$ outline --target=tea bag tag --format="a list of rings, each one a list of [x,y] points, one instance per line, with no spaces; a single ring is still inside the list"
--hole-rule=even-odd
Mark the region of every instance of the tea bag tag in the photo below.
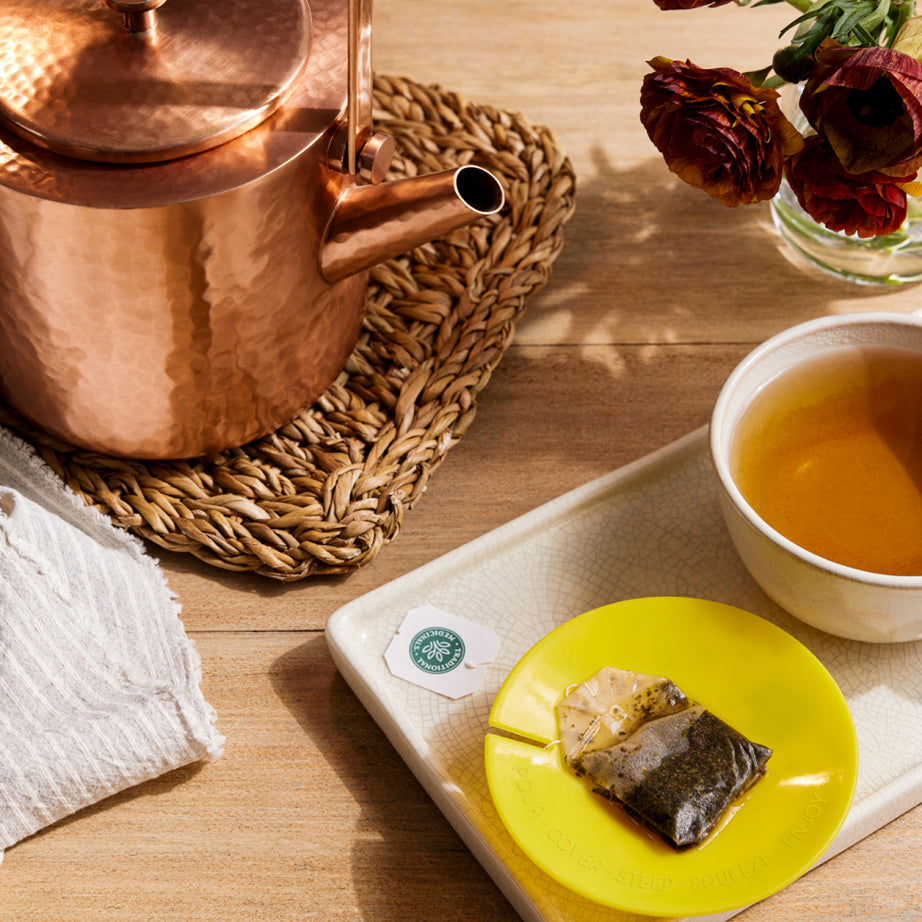
[[[486,671],[486,665],[494,659],[499,649],[499,638],[492,628],[464,619],[435,607],[427,605],[409,611],[384,654],[385,659],[392,674],[416,685],[455,699],[471,694],[479,688]]]

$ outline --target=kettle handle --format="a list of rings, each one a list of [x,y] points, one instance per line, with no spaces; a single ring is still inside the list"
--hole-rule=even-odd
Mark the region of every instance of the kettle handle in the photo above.
[[[371,130],[372,118],[372,68],[371,57],[372,0],[348,0],[348,73],[347,96],[347,171],[352,175],[357,173],[360,145]]]
[[[384,132],[373,132],[372,0],[348,0],[348,62],[346,128],[346,141],[344,155],[344,169],[351,175],[357,175],[371,183],[378,183],[383,179],[392,159],[395,148],[394,140]]]

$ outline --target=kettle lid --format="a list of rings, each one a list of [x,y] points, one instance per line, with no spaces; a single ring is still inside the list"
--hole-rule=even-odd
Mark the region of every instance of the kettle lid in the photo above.
[[[118,163],[160,162],[203,151],[235,138],[260,123],[285,102],[306,67],[311,42],[311,20],[307,0],[128,0],[4,0],[0,7],[0,124],[42,148],[84,160]]]

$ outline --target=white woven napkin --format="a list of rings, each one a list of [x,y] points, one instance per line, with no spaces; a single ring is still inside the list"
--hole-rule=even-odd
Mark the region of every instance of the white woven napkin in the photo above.
[[[223,739],[215,727],[215,714],[198,689],[201,677],[199,659],[179,620],[179,607],[154,559],[146,555],[139,540],[119,530],[69,491],[25,444],[0,427],[0,852],[35,831],[110,795],[184,765],[220,756]]]

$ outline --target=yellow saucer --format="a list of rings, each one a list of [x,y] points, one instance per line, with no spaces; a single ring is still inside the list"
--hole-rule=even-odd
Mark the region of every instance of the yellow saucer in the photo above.
[[[685,598],[645,598],[610,604],[571,620],[544,637],[516,665],[501,688],[490,714],[490,726],[515,736],[488,732],[485,747],[486,770],[493,800],[509,833],[537,866],[571,890],[599,904],[643,914],[666,916],[703,915],[736,909],[770,896],[807,871],[832,842],[849,810],[857,781],[858,749],[849,708],[836,683],[812,653],[791,636],[766,620],[724,604]],[[701,846],[678,853],[593,792],[564,765],[554,708],[567,687],[584,680],[606,665],[671,678],[682,690],[746,736],[773,749],[767,773],[745,797],[731,817]]]

